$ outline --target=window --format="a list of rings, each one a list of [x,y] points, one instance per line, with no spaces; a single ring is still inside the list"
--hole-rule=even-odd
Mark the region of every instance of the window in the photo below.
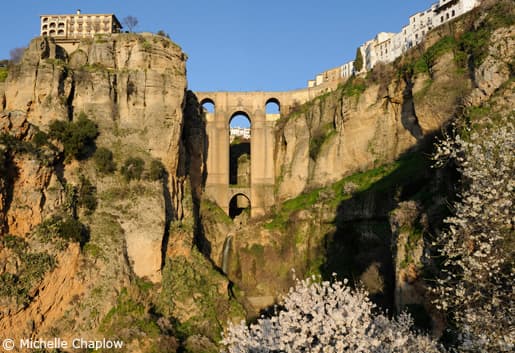
[[[449,19],[450,15],[449,17],[449,13],[446,14],[446,19]]]
[[[456,16],[455,15],[455,10],[452,10],[452,17]]]
[[[444,16],[441,16],[441,22],[444,22]]]

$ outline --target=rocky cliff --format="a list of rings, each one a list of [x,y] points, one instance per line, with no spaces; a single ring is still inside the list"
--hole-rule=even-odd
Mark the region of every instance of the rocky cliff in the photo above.
[[[431,168],[430,157],[435,136],[445,130],[448,124],[458,117],[472,120],[480,113],[501,106],[504,113],[512,111],[514,69],[513,12],[507,2],[487,2],[484,6],[471,13],[429,33],[426,41],[392,64],[377,66],[366,75],[350,79],[335,90],[300,106],[277,122],[275,156],[277,206],[265,217],[251,220],[245,225],[232,225],[214,205],[205,204],[202,223],[214,262],[227,273],[245,304],[248,312],[255,315],[263,308],[277,300],[292,284],[292,268],[300,278],[310,274],[321,274],[329,278],[333,272],[356,283],[362,282],[381,306],[395,311],[405,309],[411,310],[422,327],[432,326],[427,313],[433,317],[432,323],[435,334],[441,333],[442,319],[429,303],[427,287],[422,278],[430,273],[432,268],[429,251],[432,236],[437,236],[455,193],[456,176],[451,169],[437,170]]]
[[[391,65],[379,65],[365,76],[356,77],[282,117],[276,124],[275,168],[277,205],[265,216],[251,220],[242,215],[234,221],[203,195],[207,143],[203,112],[194,94],[186,91],[185,53],[167,38],[150,34],[121,34],[84,40],[68,53],[51,39],[35,38],[19,63],[10,67],[5,85],[0,85],[0,332],[12,337],[119,338],[125,341],[127,352],[215,352],[226,321],[254,317],[278,300],[293,283],[292,268],[300,278],[313,274],[331,277],[333,273],[364,285],[383,308],[411,310],[421,327],[430,314],[434,331],[439,333],[444,325],[427,299],[424,277],[432,266],[428,243],[438,233],[454,193],[455,174],[451,168],[439,170],[429,167],[433,136],[455,118],[463,115],[472,122],[475,116],[513,111],[514,40],[513,13],[508,1],[493,2],[430,33],[425,42]],[[248,159],[234,175],[239,181],[249,177]]]
[[[323,95],[305,105],[298,107],[296,112],[281,119],[277,131],[275,169],[277,177],[277,197],[282,200],[297,196],[303,191],[340,180],[344,176],[388,162],[419,146],[422,140],[439,132],[454,115],[460,114],[465,106],[477,106],[486,100],[509,78],[513,62],[513,27],[505,26],[495,8],[487,15],[486,11],[492,5],[486,5],[471,13],[446,25],[437,28],[428,34],[424,42],[390,65],[379,64],[365,76],[353,78],[341,85],[332,93]]]
[[[231,315],[241,316],[238,306],[231,304],[226,279],[216,273],[209,262],[200,263],[191,253],[195,240],[194,227],[197,201],[202,183],[204,133],[201,120],[186,120],[184,116],[188,99],[186,87],[185,55],[177,45],[165,37],[149,34],[120,34],[83,40],[68,53],[50,38],[37,38],[32,41],[20,62],[10,66],[8,77],[2,90],[0,182],[0,297],[3,303],[0,315],[0,329],[6,335],[14,337],[70,337],[77,334],[87,339],[110,336],[123,339],[131,352],[152,350],[174,351],[181,345],[195,351],[197,346],[212,350],[220,334],[220,328]],[[79,137],[71,137],[71,130],[58,135],[67,126],[95,129],[94,141],[79,154],[70,155],[68,149]],[[190,275],[208,280],[213,285],[200,289],[193,282],[184,284],[180,292],[170,291],[181,267],[171,265],[172,257],[186,268],[193,269]],[[195,309],[185,301],[193,296],[205,303]],[[140,162],[141,171],[133,178]]]

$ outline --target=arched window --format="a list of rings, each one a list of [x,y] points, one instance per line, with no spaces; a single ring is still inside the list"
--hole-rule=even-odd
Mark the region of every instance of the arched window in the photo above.
[[[43,22],[48,22],[48,17],[44,17],[46,18],[43,18]]]
[[[42,34],[42,36],[47,36],[48,34],[48,32],[47,31],[43,31]]]
[[[240,193],[232,197],[229,204],[229,216],[233,219],[239,216],[240,218],[243,214],[250,218],[251,203],[249,198],[245,195]]]
[[[56,24],[57,23],[54,22],[50,23],[49,27],[52,28],[50,29],[56,28]]]
[[[49,34],[50,36],[54,36],[56,33],[56,31],[54,30],[50,30]]]
[[[229,161],[229,185],[236,185],[239,187],[246,187],[250,186],[251,156],[251,122],[249,116],[243,112],[236,112],[231,117],[229,124],[229,138],[230,142]]]
[[[47,30],[48,29],[48,25],[46,23],[44,26],[43,24],[42,30]]]
[[[210,113],[215,113],[215,104],[213,100],[209,98],[206,98],[202,100],[201,105],[205,112]]]
[[[57,34],[60,36],[64,36],[65,35],[65,31],[63,29],[59,29]]]
[[[280,104],[277,98],[271,98],[266,101],[266,114],[280,114]]]

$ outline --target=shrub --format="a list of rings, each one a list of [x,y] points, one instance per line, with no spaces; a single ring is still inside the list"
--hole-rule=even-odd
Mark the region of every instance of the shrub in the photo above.
[[[88,230],[80,221],[70,216],[62,216],[56,215],[41,223],[38,231],[45,239],[52,240],[58,238],[73,242],[78,242],[82,245],[86,243],[89,237]]]
[[[0,82],[5,82],[7,78],[8,74],[8,68],[6,67],[0,67]]]
[[[269,318],[262,317],[253,325],[249,327],[243,322],[238,325],[231,324],[222,341],[227,353],[276,352],[371,352],[397,352],[401,353],[416,352],[434,353],[439,352],[438,345],[428,337],[411,331],[412,321],[408,314],[402,314],[396,319],[390,319],[385,315],[372,313],[375,307],[368,298],[365,290],[351,290],[346,283],[337,281],[316,283],[309,279],[297,282],[295,287],[290,290],[283,303],[283,310],[274,309],[274,315]]]
[[[33,142],[36,147],[40,147],[44,145],[48,144],[48,135],[45,133],[41,131],[37,131],[34,135],[32,142]]]
[[[49,127],[49,137],[50,137],[59,141],[63,144],[65,157],[66,159],[75,158],[80,159],[85,157],[88,151],[92,146],[96,137],[98,136],[98,129],[95,123],[91,120],[83,113],[81,113],[76,122],[58,121],[52,121]]]
[[[116,165],[113,159],[113,153],[109,149],[101,147],[96,150],[93,156],[95,162],[96,168],[99,173],[105,174],[109,174],[113,173],[116,169]]]
[[[78,206],[86,209],[86,214],[90,214],[93,213],[97,206],[96,188],[84,175],[80,175],[80,186],[78,192]]]
[[[137,180],[141,179],[141,177],[144,167],[145,162],[141,158],[135,157],[131,157],[126,159],[121,169],[121,173],[127,181],[133,180]]]
[[[154,181],[159,180],[164,178],[166,171],[166,170],[162,162],[158,160],[152,160],[152,161],[150,165],[149,178]]]

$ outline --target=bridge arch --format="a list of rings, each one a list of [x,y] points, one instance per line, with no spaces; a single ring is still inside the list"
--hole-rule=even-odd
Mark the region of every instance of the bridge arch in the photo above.
[[[280,114],[281,108],[280,102],[277,98],[273,97],[268,99],[267,100],[265,103],[265,110],[266,114]]]
[[[250,197],[245,194],[246,193],[241,192],[237,192],[232,195],[229,202],[229,215],[232,220],[236,217],[239,216],[245,212],[247,212],[249,217],[250,217],[251,208],[251,204]]]
[[[204,98],[200,103],[201,106],[206,112],[211,113],[215,113],[216,107],[215,101],[213,99],[209,98]]]
[[[238,187],[250,187],[251,179],[251,129],[252,123],[248,114],[242,111],[237,111],[231,115],[229,122],[229,185],[238,185]]]
[[[251,114],[247,111],[244,109],[237,109],[239,110],[235,110],[232,114],[228,115],[228,123],[230,127],[234,118],[238,116],[244,116],[248,120],[250,125],[252,125],[252,123]]]

